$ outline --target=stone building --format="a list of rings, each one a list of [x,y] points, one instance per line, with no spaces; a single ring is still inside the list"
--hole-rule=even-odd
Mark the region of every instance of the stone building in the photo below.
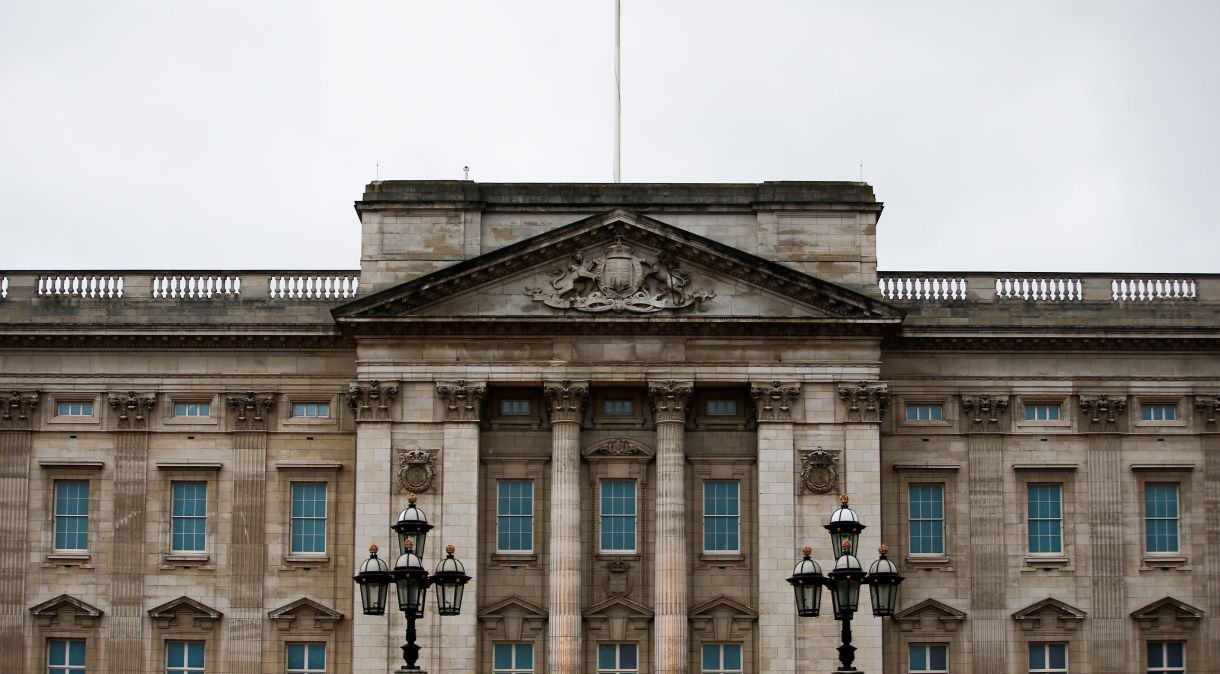
[[[359,271],[7,271],[0,281],[0,672],[387,672],[401,665],[402,615],[363,616],[351,578],[371,542],[392,549],[390,526],[412,491],[434,525],[424,563],[451,542],[473,578],[460,617],[427,616],[419,625],[424,668],[433,672],[791,672],[835,669],[838,622],[796,618],[787,578],[806,543],[825,567],[832,558],[823,527],[844,491],[865,524],[862,560],[884,540],[905,576],[897,616],[883,622],[863,611],[854,623],[858,667],[867,672],[1200,672],[1220,657],[1220,429],[1220,276],[876,272],[875,242],[882,207],[866,184],[818,182],[742,184],[480,184],[463,180],[370,183],[356,209],[363,230]]]

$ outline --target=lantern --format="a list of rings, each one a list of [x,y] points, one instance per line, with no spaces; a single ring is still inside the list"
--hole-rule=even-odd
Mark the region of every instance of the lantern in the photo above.
[[[829,573],[832,601],[835,618],[840,620],[849,619],[857,609],[860,590],[865,574],[860,562],[851,552],[852,548],[850,540],[844,540],[841,548],[842,552],[836,561],[834,569]]]
[[[399,549],[404,551],[406,540],[412,540],[414,554],[421,558],[424,554],[427,533],[434,527],[428,521],[423,511],[416,507],[417,496],[413,493],[408,496],[409,506],[401,511],[397,522],[390,527],[397,533],[399,541]]]
[[[364,615],[383,615],[388,597],[388,587],[392,579],[387,563],[377,556],[378,548],[375,544],[369,547],[370,557],[360,565],[357,575],[353,578],[359,587]]]
[[[414,542],[408,538],[404,544],[404,552],[399,557],[390,573],[397,588],[399,608],[408,618],[413,617],[418,619],[424,617],[424,607],[428,582],[428,575],[419,557],[412,552]]]
[[[794,589],[798,616],[805,617],[818,617],[820,609],[821,593],[825,579],[818,564],[811,559],[811,547],[805,546],[802,550],[803,558],[795,567],[792,576],[787,579]]]
[[[447,556],[438,563],[434,574],[428,579],[436,588],[438,614],[443,615],[459,615],[462,604],[464,585],[472,578],[465,573],[463,564],[454,557],[455,547],[449,544],[446,548]]]
[[[898,589],[904,578],[898,573],[898,569],[886,556],[888,548],[882,544],[879,549],[880,556],[870,567],[867,580],[870,586],[870,592],[874,616],[892,616],[897,604]]]
[[[830,521],[825,527],[831,535],[832,548],[837,560],[842,553],[844,540],[850,540],[851,551],[858,548],[860,533],[867,527],[860,522],[856,513],[848,507],[849,497],[844,493],[840,497],[841,507],[832,514]]]

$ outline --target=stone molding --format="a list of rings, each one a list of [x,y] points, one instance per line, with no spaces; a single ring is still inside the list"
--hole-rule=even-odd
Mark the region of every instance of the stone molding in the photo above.
[[[929,598],[915,604],[894,614],[892,618],[902,632],[923,631],[932,631],[955,632],[967,617],[965,613],[939,601]]]
[[[546,625],[548,614],[546,609],[516,595],[511,595],[479,611],[478,618],[484,630],[496,631],[503,629],[503,639],[510,641],[521,641],[525,633],[534,634],[542,633]]]
[[[558,422],[580,423],[583,414],[584,406],[587,401],[589,391],[588,382],[575,382],[571,380],[563,380],[557,383],[545,384],[543,390],[552,424]]]
[[[684,423],[688,410],[688,402],[693,393],[693,383],[689,381],[666,380],[659,382],[649,382],[648,393],[653,409],[655,423]]]
[[[845,405],[845,420],[849,422],[878,423],[882,421],[889,405],[890,397],[887,384],[883,382],[859,382],[853,385],[840,385],[838,389],[838,395]]]
[[[445,402],[444,422],[479,422],[482,402],[486,395],[486,386],[482,383],[469,382],[462,379],[449,382],[438,382],[436,388],[437,395]]]
[[[1098,431],[1112,430],[1117,432],[1119,423],[1124,417],[1127,405],[1127,398],[1125,394],[1111,398],[1109,394],[1103,393],[1095,395],[1080,394],[1079,399],[1079,406],[1084,415],[1081,420],[1085,430]]]
[[[398,383],[382,383],[379,379],[366,382],[355,380],[349,382],[348,390],[344,397],[348,405],[353,411],[357,421],[386,421],[391,419],[391,413],[390,406],[396,398],[399,392]]]
[[[428,491],[433,484],[436,476],[436,461],[440,450],[417,448],[413,449],[399,448],[397,452],[398,467],[397,474],[397,484],[399,492],[420,493]]]
[[[751,385],[751,396],[755,399],[759,422],[792,423],[791,408],[801,393],[801,385],[797,383],[785,383],[778,381],[773,381],[768,384]]]
[[[39,402],[41,394],[37,391],[26,392],[18,391],[13,391],[6,393],[0,393],[0,430],[31,430],[33,414]]]
[[[160,629],[168,629],[176,623],[179,628],[188,627],[205,630],[212,630],[216,623],[224,616],[221,612],[198,601],[185,596],[181,596],[146,611]]]
[[[120,430],[147,430],[149,414],[156,404],[156,393],[138,394],[133,391],[129,391],[125,393],[109,393],[108,398],[110,406],[117,412],[116,421],[116,428]]]
[[[29,611],[39,627],[77,627],[86,629],[91,628],[104,615],[103,611],[77,598],[67,594],[62,594],[31,607]],[[61,619],[66,616],[71,616],[71,625],[63,624]]]
[[[759,612],[752,608],[723,594],[691,607],[688,611],[688,619],[691,624],[692,631],[702,636],[703,640],[725,642],[749,637]]]
[[[836,451],[826,451],[819,448],[812,450],[800,450],[801,463],[800,474],[801,493],[823,494],[839,492],[839,471],[840,453]]]
[[[274,405],[274,393],[257,393],[253,391],[248,391],[243,394],[233,394],[224,396],[226,406],[230,408],[231,425],[234,430],[240,430],[263,431],[268,430],[268,416]]]
[[[620,437],[601,439],[586,448],[583,453],[584,457],[588,459],[625,458],[650,460],[655,454],[652,449],[643,443],[631,438]]]
[[[1010,401],[1008,396],[1000,394],[978,393],[980,394],[964,394],[960,396],[962,409],[970,415],[968,421],[967,432],[999,432],[1003,429],[1000,418],[1007,415]]]
[[[1172,597],[1167,596],[1152,603],[1135,610],[1129,615],[1135,620],[1138,627],[1142,630],[1170,631],[1178,634],[1196,627],[1204,616],[1203,611]]]
[[[1086,612],[1059,600],[1048,597],[1013,613],[1012,617],[1018,624],[1023,631],[1075,631],[1079,625],[1087,616]]]
[[[344,618],[344,614],[307,597],[303,597],[281,607],[268,612],[268,617],[277,627],[279,631],[300,630],[307,630],[311,629],[328,632],[333,631],[336,623]],[[299,618],[311,615],[312,627],[296,627]]]

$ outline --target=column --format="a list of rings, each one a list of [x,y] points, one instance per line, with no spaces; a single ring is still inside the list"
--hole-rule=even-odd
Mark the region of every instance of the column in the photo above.
[[[439,621],[439,638],[425,646],[439,650],[440,671],[445,672],[475,672],[477,659],[478,533],[478,516],[479,416],[486,390],[485,385],[460,381],[437,383],[437,393],[445,403],[441,458],[442,462],[443,498],[439,530],[431,535],[439,535],[439,540],[429,540],[425,564],[432,568],[444,555],[445,545],[452,544],[456,549],[455,556],[463,563],[466,573],[473,578],[465,588],[460,616],[443,616]]]
[[[1129,642],[1130,620],[1126,606],[1123,544],[1122,499],[1123,470],[1120,451],[1121,441],[1119,421],[1126,409],[1126,397],[1111,399],[1103,394],[1096,396],[1080,396],[1082,413],[1080,423],[1087,434],[1087,480],[1090,564],[1092,569],[1092,606],[1086,625],[1092,669],[1096,672],[1122,672],[1127,665],[1125,656]]]
[[[548,612],[547,669],[554,674],[580,674],[582,655],[581,570],[580,422],[588,392],[588,383],[565,380],[543,386],[552,425],[552,453],[550,561]]]
[[[30,459],[32,451],[32,422],[39,400],[39,393],[26,391],[0,394],[0,651],[13,668],[20,668],[25,661],[23,631],[27,614],[25,603],[25,575],[28,564],[26,531],[28,515]]]
[[[765,674],[792,673],[798,671],[795,654],[796,638],[796,619],[792,591],[786,580],[792,571],[797,533],[795,479],[796,471],[794,429],[791,408],[800,393],[800,385],[775,381],[750,387],[758,412],[758,575],[759,617],[758,621],[759,671]]]
[[[684,435],[687,406],[693,388],[691,382],[649,382],[649,394],[653,406],[657,438],[656,456],[657,468],[656,529],[654,592],[654,643],[655,673],[660,674],[683,674],[687,673],[688,635],[686,559],[687,543],[685,524],[686,513]]]

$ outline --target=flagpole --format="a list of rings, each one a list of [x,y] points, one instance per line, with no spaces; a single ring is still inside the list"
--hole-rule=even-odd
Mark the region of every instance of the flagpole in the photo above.
[[[614,161],[613,170],[615,183],[621,183],[621,91],[620,68],[620,15],[621,11],[620,4],[621,0],[615,0],[614,67],[615,99],[614,128]]]

